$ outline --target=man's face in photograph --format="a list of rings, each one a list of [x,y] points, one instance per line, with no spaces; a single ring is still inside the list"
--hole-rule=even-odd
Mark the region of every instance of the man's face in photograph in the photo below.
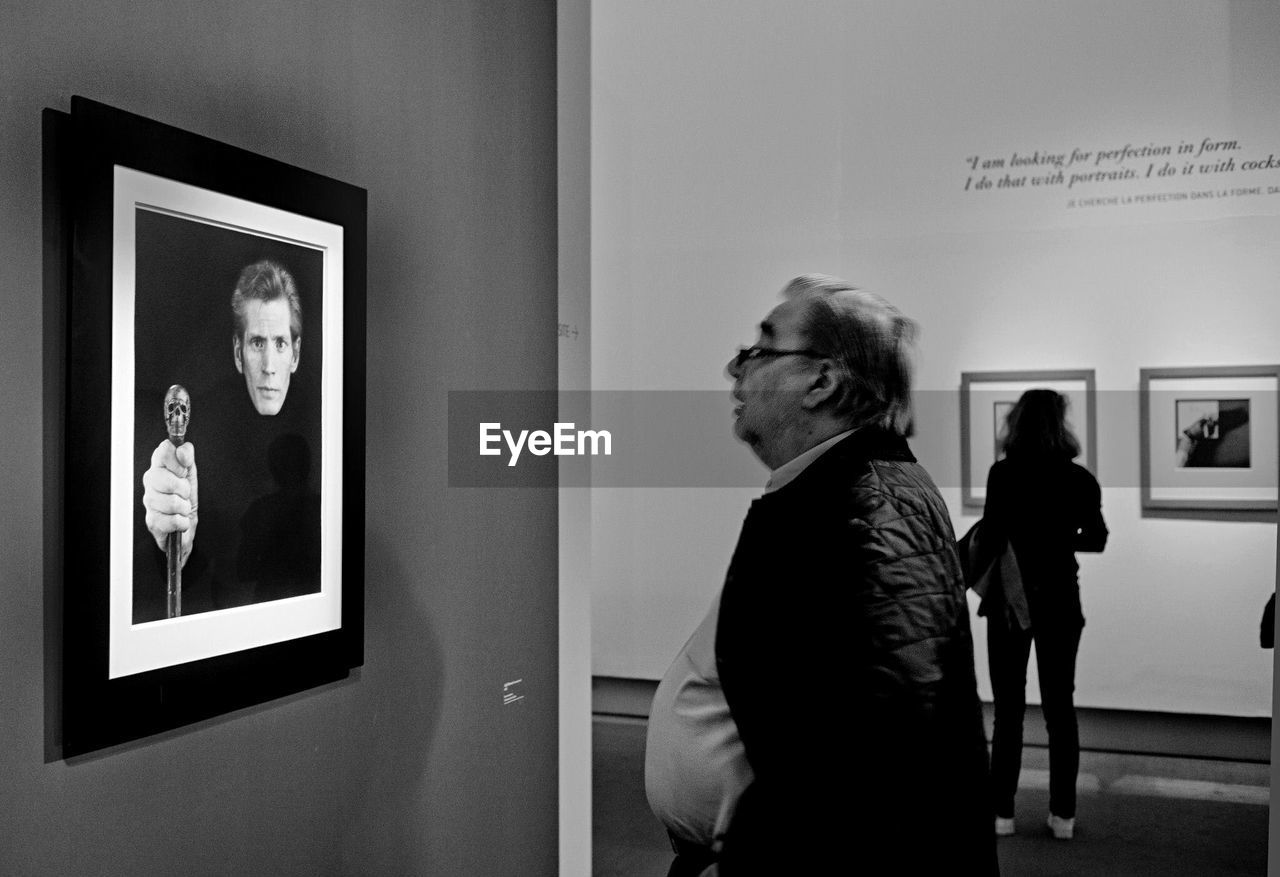
[[[237,370],[244,376],[250,398],[259,415],[273,416],[281,410],[288,392],[291,377],[299,363],[301,339],[293,337],[290,327],[290,313],[287,299],[280,298],[269,301],[251,299],[246,303],[244,331],[235,339],[234,352]]]

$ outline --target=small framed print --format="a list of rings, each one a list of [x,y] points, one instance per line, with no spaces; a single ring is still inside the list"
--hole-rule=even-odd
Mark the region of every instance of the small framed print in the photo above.
[[[365,259],[365,190],[78,97],[60,125],[68,144],[63,183],[75,254],[70,266],[65,533],[63,750],[77,755],[339,679],[362,662]],[[158,514],[182,514],[188,536],[168,534]]]
[[[1033,371],[987,371],[962,373],[960,395],[962,504],[966,509],[979,511],[984,507],[987,475],[992,464],[1002,457],[1009,413],[1025,391],[1038,388],[1052,389],[1068,399],[1067,424],[1081,444],[1081,462],[1096,475],[1095,379],[1093,370],[1037,370]]]
[[[1277,509],[1277,472],[1280,467],[1280,414],[1277,407],[1277,393],[1280,388],[1280,365],[1156,368],[1140,370],[1141,490],[1144,510],[1264,511]]]

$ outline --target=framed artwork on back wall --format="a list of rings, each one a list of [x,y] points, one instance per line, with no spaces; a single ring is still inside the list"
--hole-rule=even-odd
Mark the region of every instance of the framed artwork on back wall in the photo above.
[[[1276,404],[1280,385],[1280,365],[1241,366],[1150,368],[1140,370],[1140,440],[1142,508],[1152,510],[1265,511],[1277,509],[1277,472],[1280,455],[1280,413]]]
[[[1038,388],[1055,390],[1068,399],[1067,423],[1081,444],[1080,462],[1097,476],[1095,375],[1093,370],[1033,370],[1029,371],[979,371],[962,373],[960,395],[962,504],[967,511],[980,511],[984,507],[987,475],[992,464],[1002,456],[1008,414],[1025,391]]]

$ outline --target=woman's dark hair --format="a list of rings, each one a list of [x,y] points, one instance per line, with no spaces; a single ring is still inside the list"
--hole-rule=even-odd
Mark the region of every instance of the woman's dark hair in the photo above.
[[[1050,389],[1031,389],[1023,394],[1007,416],[1007,434],[1002,447],[1009,458],[1042,458],[1073,459],[1081,453],[1080,444],[1067,425],[1066,414],[1068,401],[1066,397]]]

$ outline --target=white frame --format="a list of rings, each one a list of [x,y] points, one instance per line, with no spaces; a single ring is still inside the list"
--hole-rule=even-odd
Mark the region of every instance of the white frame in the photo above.
[[[1277,398],[1280,387],[1280,365],[1156,368],[1140,370],[1141,430],[1141,485],[1143,509],[1250,511],[1277,509],[1277,480],[1280,473],[1280,422]],[[1175,404],[1182,399],[1249,399],[1250,465],[1246,467],[1179,468],[1175,461]]]
[[[110,474],[109,644],[108,677],[112,679],[338,629],[342,627],[343,289],[343,227],[117,165],[114,169]],[[136,510],[133,465],[134,443],[134,397],[135,215],[140,208],[306,246],[323,252],[323,369],[321,379],[321,585],[319,593],[138,624],[133,623],[133,529]]]

